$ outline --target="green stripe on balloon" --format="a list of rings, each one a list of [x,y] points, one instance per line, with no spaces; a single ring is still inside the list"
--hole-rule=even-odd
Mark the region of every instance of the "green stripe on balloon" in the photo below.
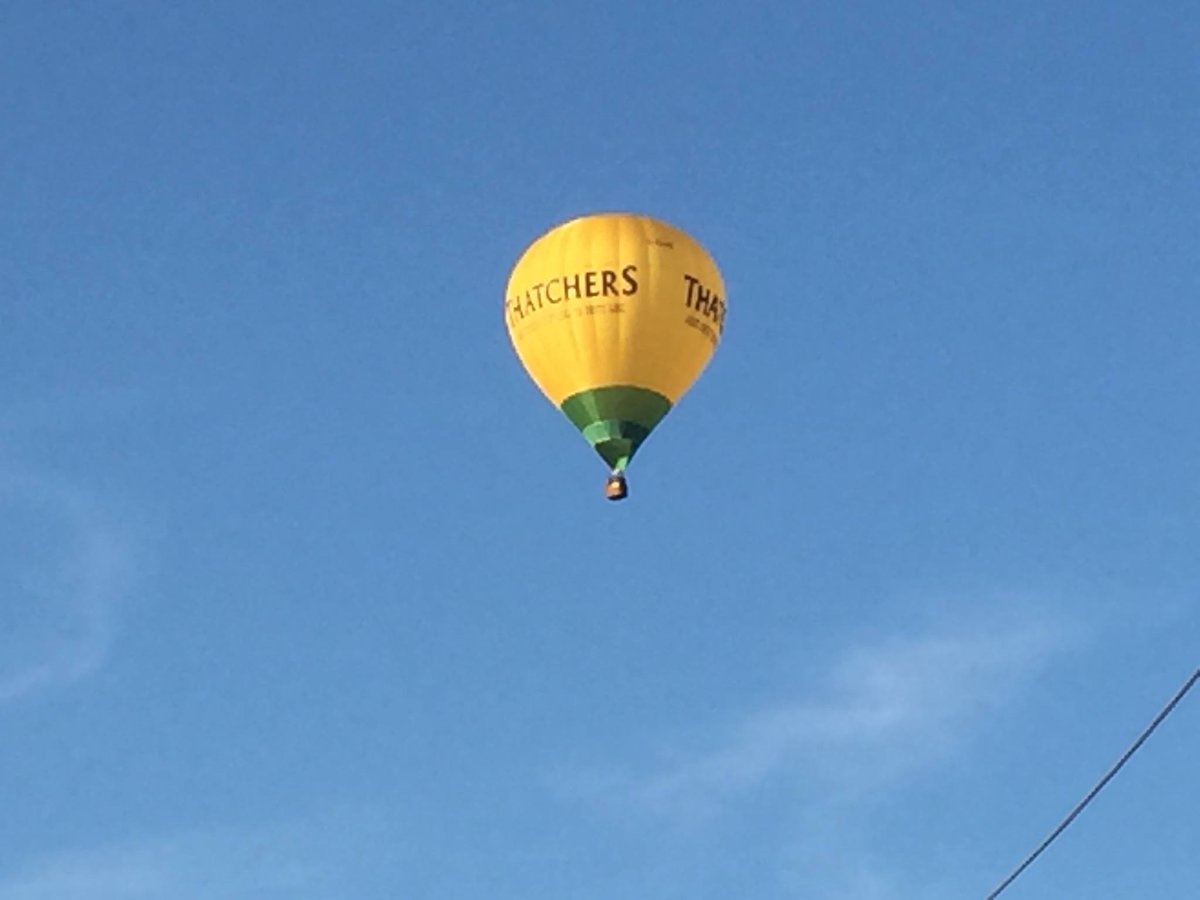
[[[576,393],[565,399],[561,405],[562,411],[614,471],[623,471],[640,446],[671,408],[670,400],[655,391],[633,386],[619,385],[591,389]]]

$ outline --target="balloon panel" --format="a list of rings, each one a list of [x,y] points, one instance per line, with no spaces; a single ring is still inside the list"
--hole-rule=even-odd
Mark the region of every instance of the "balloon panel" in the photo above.
[[[677,402],[706,366],[720,338],[725,314],[724,285],[715,263],[698,243],[678,228],[647,216],[627,214],[603,214],[579,218],[558,226],[537,239],[517,261],[506,289],[505,316],[513,346],[533,380],[556,407],[583,391],[614,386],[633,386],[659,394],[670,404]]]

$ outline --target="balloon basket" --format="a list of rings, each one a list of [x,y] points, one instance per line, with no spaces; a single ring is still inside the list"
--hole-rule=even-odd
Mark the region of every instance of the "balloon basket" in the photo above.
[[[608,500],[613,501],[621,500],[627,497],[628,493],[627,483],[625,477],[619,473],[613,473],[608,479],[605,486],[605,495]]]

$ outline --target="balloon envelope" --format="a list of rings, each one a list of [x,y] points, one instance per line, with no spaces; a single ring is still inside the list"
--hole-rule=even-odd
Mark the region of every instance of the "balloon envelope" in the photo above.
[[[519,359],[542,392],[578,429],[616,474],[622,473],[644,440],[699,376],[718,345],[725,321],[725,289],[720,273],[708,253],[684,231],[649,216],[621,213],[583,216],[555,227],[534,241],[517,260],[507,286],[504,309],[508,332]]]

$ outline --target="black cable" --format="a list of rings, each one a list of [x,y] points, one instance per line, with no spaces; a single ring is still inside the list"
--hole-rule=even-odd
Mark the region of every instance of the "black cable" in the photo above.
[[[987,896],[985,900],[994,900],[1061,834],[1132,756],[1200,678],[1200,669],[1197,669],[1129,748],[1103,777],[1042,842],[1032,853]]]

